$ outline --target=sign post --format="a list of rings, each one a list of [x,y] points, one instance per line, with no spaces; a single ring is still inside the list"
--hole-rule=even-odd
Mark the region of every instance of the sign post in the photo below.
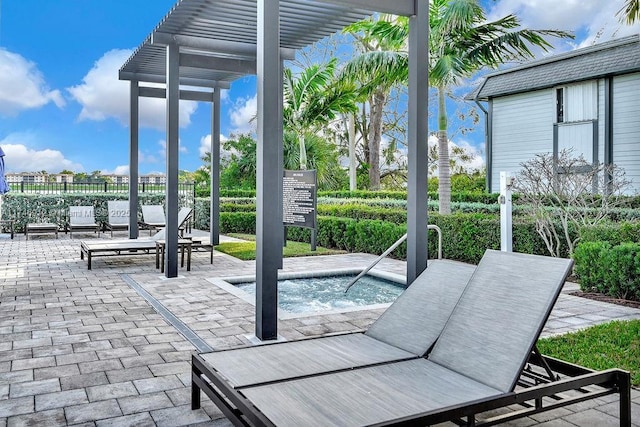
[[[285,245],[286,243],[286,228],[291,226],[309,228],[311,229],[311,250],[316,251],[317,209],[317,176],[315,170],[285,170],[283,178],[283,223],[285,227]]]

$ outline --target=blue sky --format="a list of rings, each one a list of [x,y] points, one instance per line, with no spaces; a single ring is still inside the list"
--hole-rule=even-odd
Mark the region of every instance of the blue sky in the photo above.
[[[65,169],[88,172],[101,169],[104,173],[128,173],[128,82],[118,81],[117,70],[174,4],[175,0],[0,0],[0,145],[4,150],[7,170],[13,172],[45,170],[53,174]],[[639,23],[632,28],[621,26],[615,15],[622,5],[622,0],[498,0],[485,2],[491,19],[515,12],[529,28],[554,28],[574,31],[578,37],[572,42],[556,43],[556,53],[630,34],[640,32]],[[210,135],[210,105],[182,102],[181,106],[180,153],[180,169],[193,170],[202,164],[200,157]],[[164,106],[162,100],[143,99],[141,103],[140,156],[140,173],[164,172]],[[230,91],[224,91],[221,120],[223,137],[251,129],[249,120],[255,113],[255,82],[252,77],[233,82]],[[474,133],[453,136],[453,142],[478,151],[478,162],[482,161],[482,123]],[[463,87],[458,91],[464,93],[469,88]]]

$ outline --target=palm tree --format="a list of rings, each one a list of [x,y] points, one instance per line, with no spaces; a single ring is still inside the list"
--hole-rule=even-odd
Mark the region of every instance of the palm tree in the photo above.
[[[448,139],[447,132],[448,126],[446,106],[446,94],[449,87],[458,84],[460,80],[483,68],[496,68],[500,65],[512,61],[528,59],[535,57],[529,46],[536,46],[547,52],[552,47],[544,36],[563,37],[574,37],[565,31],[520,29],[518,17],[510,15],[488,23],[484,12],[477,0],[432,0],[430,3],[429,78],[431,86],[437,89],[438,97],[438,161],[440,213],[448,215],[451,211],[450,205],[451,193]],[[373,77],[372,85],[377,84],[378,80],[384,84],[391,77],[406,78],[408,57],[405,46],[408,36],[408,19],[404,17],[392,19],[380,19],[376,21],[369,21],[367,29],[375,38],[390,40],[389,45],[402,47],[396,51],[376,52],[369,52],[357,59],[357,63]]]
[[[332,58],[328,63],[311,65],[305,69],[298,75],[294,75],[291,69],[284,69],[284,98],[283,113],[285,130],[290,132],[299,144],[299,169],[307,169],[307,156],[305,144],[305,136],[319,131],[341,113],[356,111],[354,100],[355,91],[353,85],[345,81],[335,80],[334,75],[338,58]]]
[[[340,78],[344,80],[357,82],[359,86],[359,101],[368,104],[369,116],[369,124],[364,135],[366,159],[368,165],[369,181],[369,188],[377,191],[380,187],[380,148],[384,127],[383,118],[384,110],[390,92],[395,85],[407,80],[406,53],[406,36],[398,37],[389,37],[385,34],[379,34],[376,30],[379,22],[391,22],[396,18],[391,15],[381,15],[379,21],[367,20],[358,22],[346,27],[344,31],[354,36],[361,54],[346,64],[342,71]]]
[[[619,10],[617,14],[620,16],[621,20],[626,21],[627,24],[632,25],[636,20],[640,22],[640,0],[627,0],[622,9]]]

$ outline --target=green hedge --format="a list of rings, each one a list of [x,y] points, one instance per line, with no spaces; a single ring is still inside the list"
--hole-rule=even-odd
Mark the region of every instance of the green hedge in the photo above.
[[[353,191],[343,190],[341,191],[319,191],[317,197],[359,199],[387,199],[406,200],[407,196],[406,191],[373,191],[361,190]],[[488,204],[497,204],[498,193],[487,193],[475,191],[459,191],[452,193],[451,198],[453,202],[479,203]],[[220,197],[235,198],[256,198],[256,190],[228,190],[220,189]],[[204,198],[209,197],[209,190],[197,190],[197,197]],[[438,195],[437,191],[429,191],[428,196],[430,200],[438,200]],[[517,195],[513,195],[513,200],[517,200]]]
[[[621,223],[608,223],[596,226],[583,228],[582,233],[582,241],[585,242],[606,241],[613,245],[618,245],[624,242],[640,242],[640,222],[623,222]]]
[[[618,298],[634,300],[640,300],[640,244],[630,242],[614,245],[608,242],[582,242],[576,248],[573,255],[575,262],[574,272],[580,282],[581,290],[589,292],[598,292]]]
[[[406,232],[406,225],[371,219],[359,219],[325,216],[318,216],[317,244],[325,247],[341,249],[346,251],[379,254],[384,251]],[[458,214],[445,216],[431,215],[429,223],[439,226],[443,233],[443,254],[445,258],[474,263],[478,263],[486,248],[500,249],[499,219],[494,216],[477,214]],[[548,254],[544,243],[537,234],[532,223],[516,221],[513,229],[514,251],[539,254]],[[220,216],[221,232],[255,233],[255,212],[222,212]],[[310,242],[310,230],[292,227],[288,229],[288,235],[291,240]],[[428,251],[431,257],[435,257],[437,253],[437,235],[430,231]],[[406,245],[402,244],[391,256],[402,259],[406,258]],[[208,223],[196,223],[196,228],[208,229]],[[209,208],[204,206],[200,210]]]
[[[10,193],[4,196],[2,206],[2,215],[3,219],[13,220],[15,232],[23,232],[27,223],[42,222],[50,222],[58,224],[60,229],[64,229],[68,223],[69,206],[93,206],[97,223],[105,223],[108,219],[108,213],[107,202],[111,200],[128,200],[128,194],[124,193],[70,193],[50,195],[14,193]],[[139,205],[146,204],[164,204],[165,197],[164,193],[139,193]],[[179,196],[180,205],[186,205],[188,200],[183,196]],[[141,218],[141,213],[139,209],[137,217]]]
[[[318,200],[317,208],[320,215],[342,216],[356,218],[380,219],[395,222],[406,222],[406,208],[407,204],[405,200],[383,199],[333,199],[324,197]],[[492,205],[479,203],[452,202],[452,211],[456,213],[486,213],[499,214],[500,206],[496,204]],[[256,208],[254,199],[221,198],[220,208],[222,212],[255,212]],[[438,212],[438,201],[428,201],[428,207],[429,212]],[[514,206],[514,215],[523,211]]]

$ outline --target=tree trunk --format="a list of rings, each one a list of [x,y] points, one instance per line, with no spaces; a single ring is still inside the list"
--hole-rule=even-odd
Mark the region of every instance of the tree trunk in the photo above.
[[[369,178],[371,190],[380,190],[380,148],[382,136],[383,116],[384,105],[386,101],[386,93],[378,91],[374,95],[370,102],[370,117],[369,140]]]
[[[307,161],[306,148],[304,135],[300,133],[299,134],[295,136],[298,138],[299,148],[299,150],[300,170],[306,170],[307,168]]]
[[[438,142],[438,177],[439,213],[444,215],[451,214],[451,190],[450,163],[447,130],[447,118],[445,92],[445,87],[438,87],[438,130],[437,134]]]
[[[355,116],[353,113],[349,113],[348,120],[348,128],[349,150],[349,173],[350,191],[354,191],[357,190],[357,167],[356,163],[355,142],[356,137],[355,132]]]

